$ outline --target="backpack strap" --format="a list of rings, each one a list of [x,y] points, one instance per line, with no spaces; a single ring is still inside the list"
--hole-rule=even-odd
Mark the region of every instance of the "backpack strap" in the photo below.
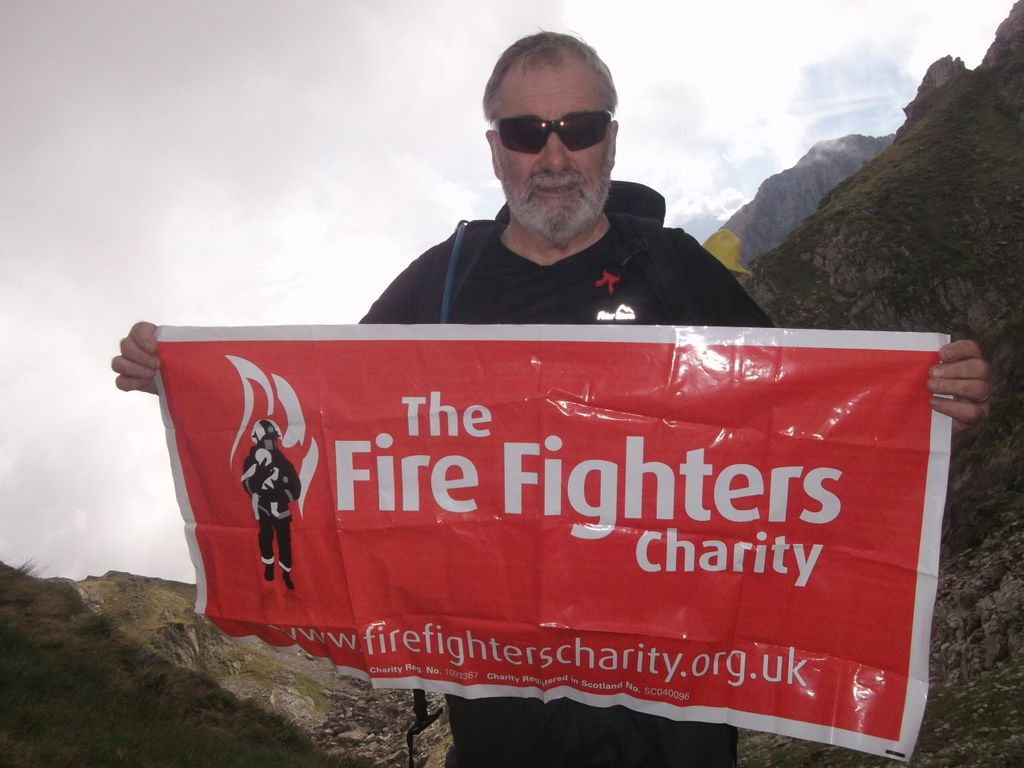
[[[443,711],[443,707],[433,712],[429,712],[424,689],[415,689],[413,693],[415,722],[407,732],[407,742],[409,761],[408,768],[416,768],[415,759],[414,738],[439,718]]]
[[[457,224],[455,240],[448,263],[442,297],[442,302],[439,322],[443,324],[447,323],[452,297],[455,274],[463,244],[465,234],[469,221],[462,220]]]
[[[452,302],[466,277],[478,260],[481,249],[482,236],[475,237],[470,248],[465,247],[466,234],[471,223],[466,220],[460,220],[456,228],[451,252],[449,256],[443,287],[439,320],[441,324],[447,324]],[[436,721],[443,712],[443,706],[433,712],[429,711],[424,689],[413,689],[413,706],[415,721],[406,734],[409,768],[415,768],[415,737]],[[464,250],[471,250],[469,258],[463,260],[465,264],[460,282],[456,286],[456,275],[459,271],[460,260]],[[495,222],[481,222],[492,226]]]
[[[451,307],[467,277],[479,261],[483,250],[483,244],[487,236],[503,225],[490,220],[467,221],[462,219],[458,224],[453,236],[454,240],[447,262],[447,267],[443,287],[438,322],[444,324],[448,322]]]

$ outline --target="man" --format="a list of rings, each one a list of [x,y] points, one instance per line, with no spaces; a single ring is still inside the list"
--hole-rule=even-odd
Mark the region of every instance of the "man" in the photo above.
[[[680,230],[668,230],[647,219],[605,212],[618,127],[612,117],[618,100],[609,71],[593,50],[577,38],[542,32],[516,42],[500,57],[485,90],[484,106],[494,173],[502,184],[508,203],[508,222],[474,222],[412,263],[373,305],[363,321],[374,323],[589,323],[620,322],[684,325],[765,326],[769,320],[722,265]],[[736,730],[726,725],[677,722],[616,707],[595,708],[566,699],[550,701],[502,698],[470,700],[448,697],[457,764],[462,768],[508,766],[691,766],[725,768],[734,764]],[[927,383],[934,409],[953,418],[958,429],[978,422],[987,415],[991,373],[976,344],[964,340],[944,347]],[[135,325],[113,362],[119,388],[154,391],[153,377],[159,365],[152,324]]]

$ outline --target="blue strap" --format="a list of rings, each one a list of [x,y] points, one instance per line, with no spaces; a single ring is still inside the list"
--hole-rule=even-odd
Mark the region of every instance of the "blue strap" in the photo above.
[[[449,314],[452,297],[452,292],[457,263],[459,258],[466,229],[469,221],[463,220],[458,223],[456,231],[456,237],[450,257],[446,275],[442,299],[440,319],[441,324],[447,323]]]

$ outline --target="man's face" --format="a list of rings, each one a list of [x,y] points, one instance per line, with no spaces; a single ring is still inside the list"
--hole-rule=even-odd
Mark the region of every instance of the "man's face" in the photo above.
[[[596,145],[573,152],[568,150],[556,134],[550,134],[540,154],[511,151],[504,147],[496,131],[487,131],[495,174],[501,182],[512,214],[524,228],[540,236],[553,245],[563,247],[576,237],[589,231],[601,215],[610,185],[610,175],[614,162],[617,125],[613,120],[604,139]],[[506,76],[499,91],[499,118],[532,115],[547,119],[556,119],[573,112],[599,111],[606,108],[598,80],[581,61],[567,56],[560,66],[514,67]]]

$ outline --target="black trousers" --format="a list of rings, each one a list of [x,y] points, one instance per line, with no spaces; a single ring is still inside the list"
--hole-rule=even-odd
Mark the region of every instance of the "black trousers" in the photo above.
[[[471,700],[449,695],[447,699],[454,749],[446,766],[461,768],[667,768],[735,768],[737,730],[730,725],[696,722],[678,722],[616,706],[605,708],[592,707],[567,699],[558,699],[545,703],[537,699],[494,698]]]
[[[291,517],[278,519],[261,511],[259,519],[259,533],[258,537],[261,559],[264,565],[271,565],[275,562],[273,546],[273,541],[276,536],[278,552],[277,561],[284,572],[290,572],[292,565],[292,556],[290,534]]]

